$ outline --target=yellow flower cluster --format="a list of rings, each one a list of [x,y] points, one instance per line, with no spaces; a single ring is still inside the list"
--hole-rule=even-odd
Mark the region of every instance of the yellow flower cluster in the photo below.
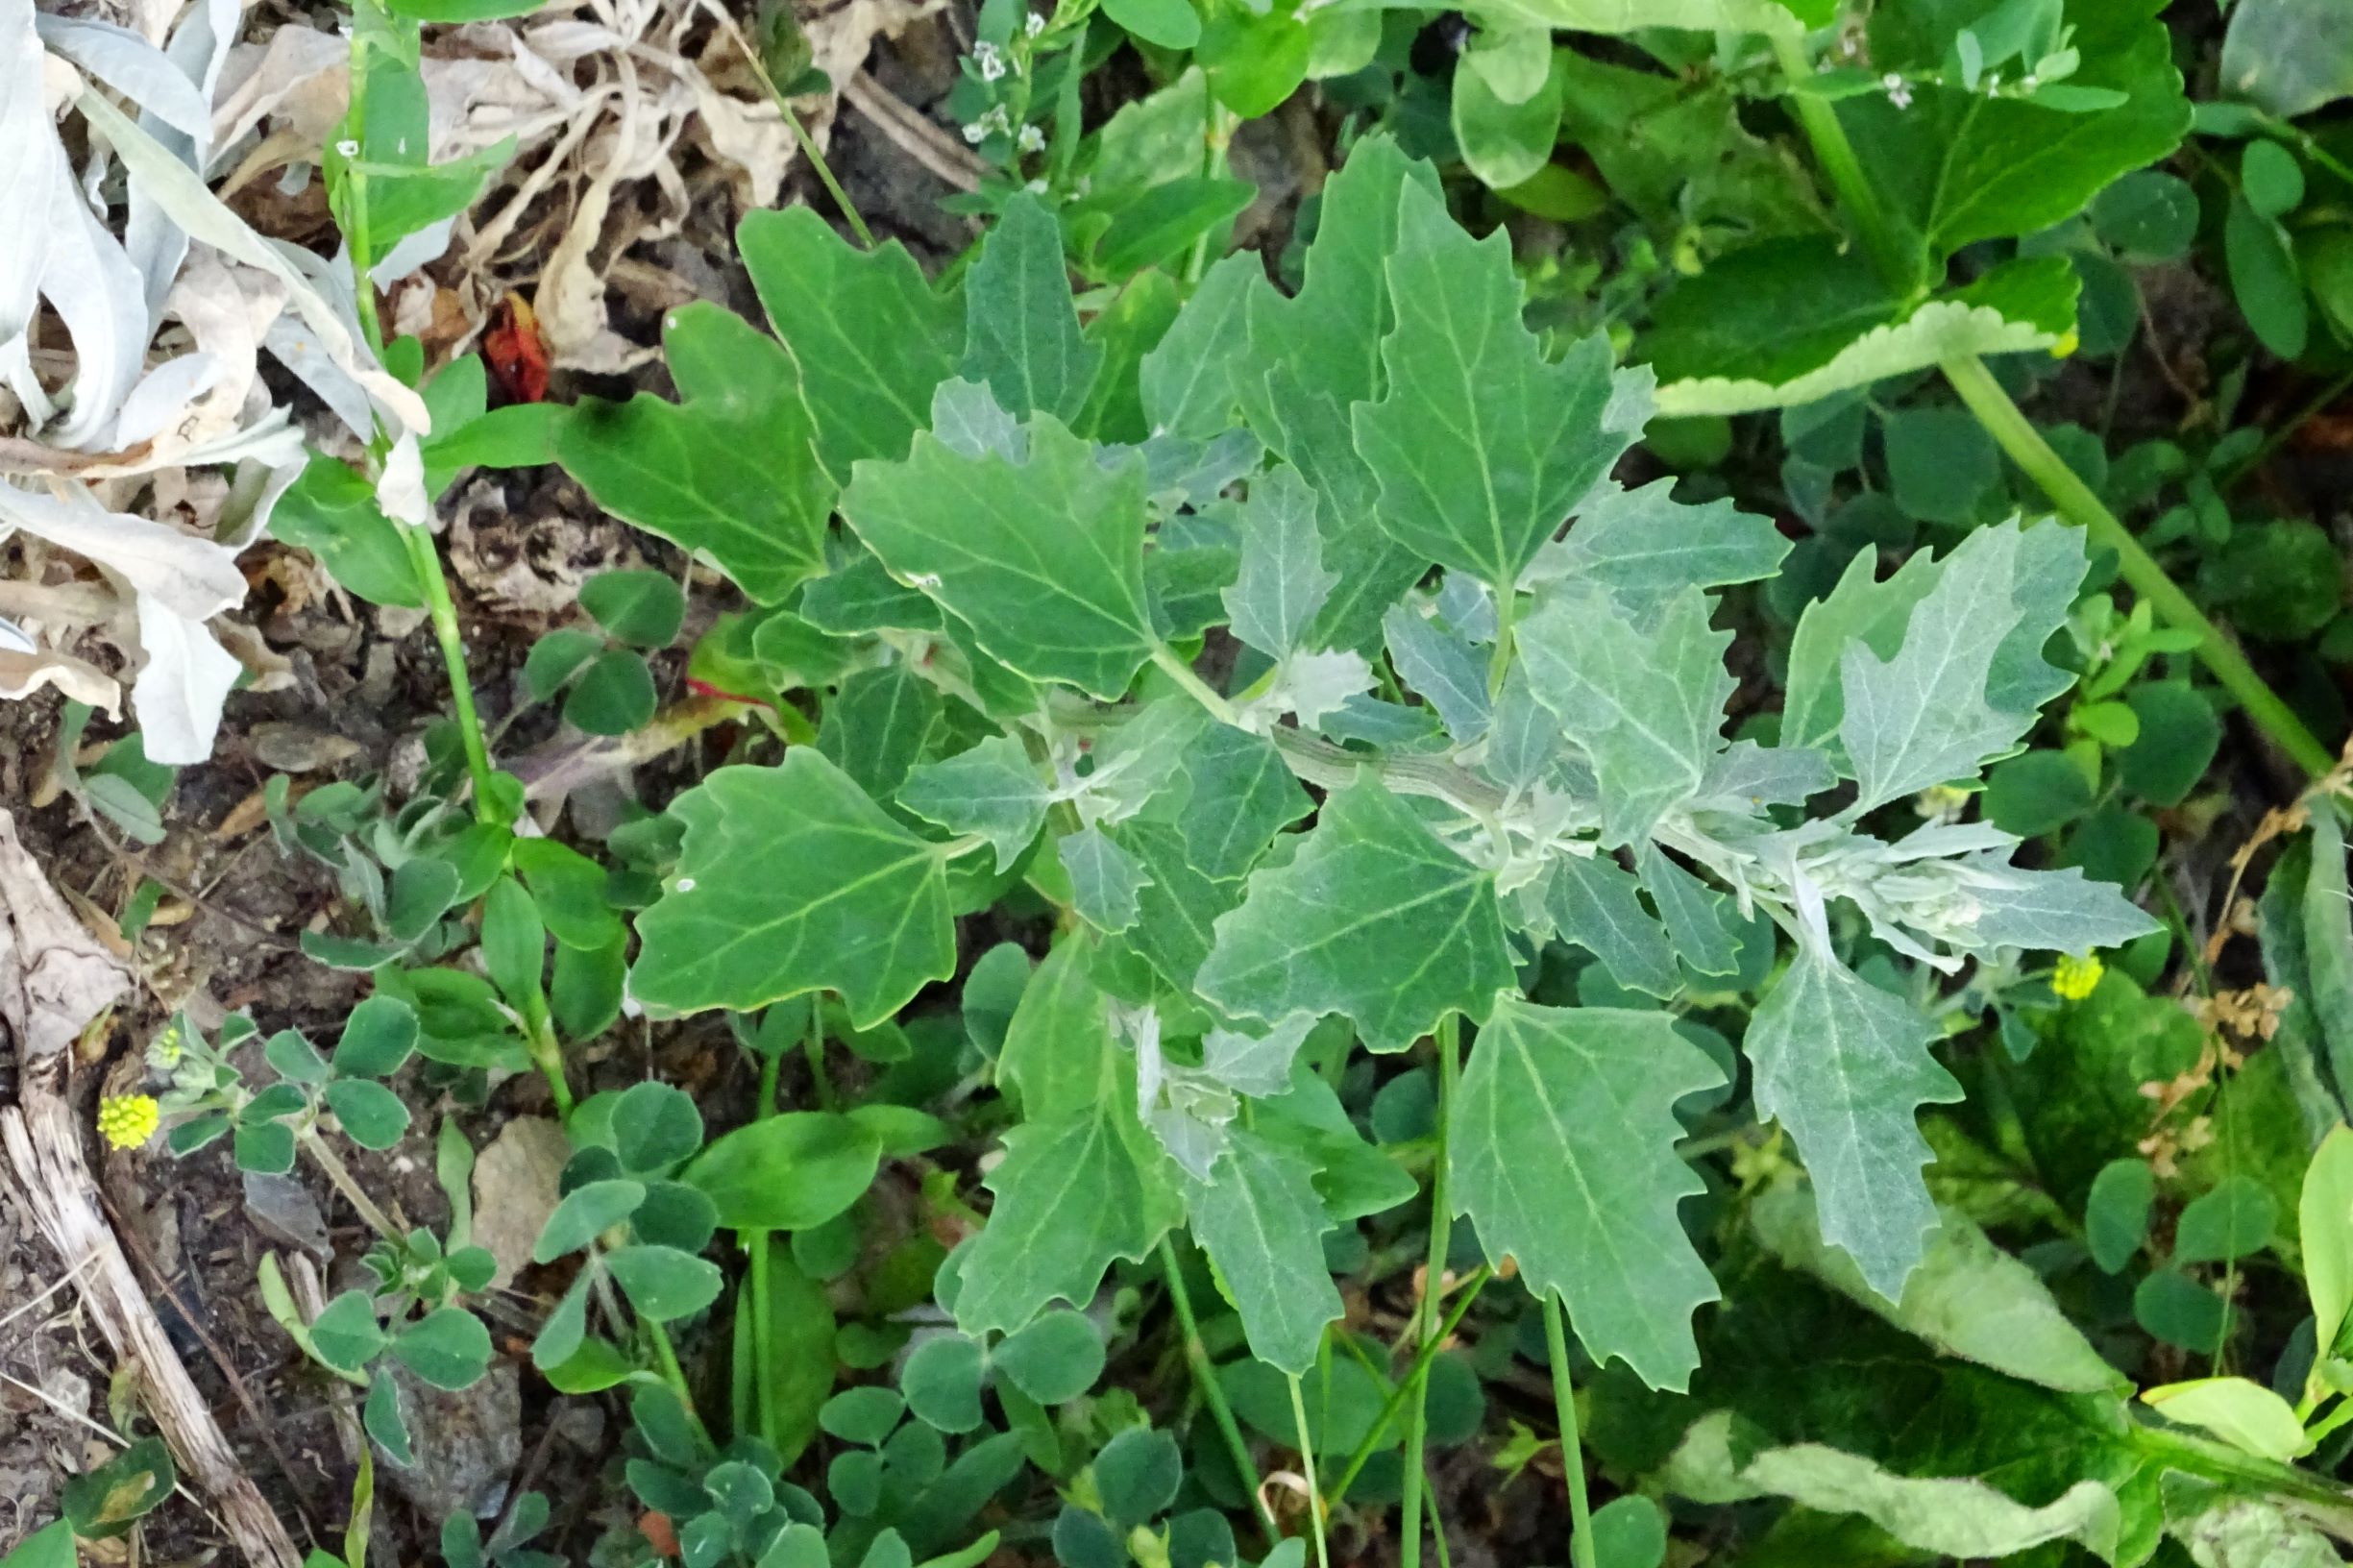
[[[2060,997],[2071,1001],[2080,1001],[2093,993],[2104,974],[2104,966],[2095,954],[2081,958],[2063,954],[2058,960],[2050,981],[2053,990]]]
[[[146,1094],[108,1096],[100,1104],[97,1115],[97,1128],[109,1144],[117,1149],[129,1150],[144,1145],[159,1127],[159,1105],[154,1097]]]

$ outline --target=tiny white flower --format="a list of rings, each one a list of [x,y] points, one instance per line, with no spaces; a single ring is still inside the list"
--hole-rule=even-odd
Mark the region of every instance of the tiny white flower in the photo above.
[[[1026,124],[1021,127],[1017,142],[1019,149],[1027,153],[1035,153],[1044,150],[1045,140],[1042,131],[1035,124]]]
[[[976,145],[984,139],[987,134],[986,127],[981,123],[976,121],[965,125],[962,132],[964,138],[968,143]]]
[[[1033,12],[1026,16],[1024,27],[1026,36],[1034,38],[1044,31],[1046,24],[1044,16],[1041,13]]]
[[[1900,110],[1908,109],[1913,97],[1910,86],[1900,75],[1891,72],[1882,78],[1882,85],[1892,105]]]
[[[1001,51],[993,43],[982,41],[975,46],[972,58],[984,83],[993,83],[1003,78],[1007,72],[1007,63]]]

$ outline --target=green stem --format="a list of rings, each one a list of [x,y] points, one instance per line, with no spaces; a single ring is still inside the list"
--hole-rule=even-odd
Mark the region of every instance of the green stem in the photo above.
[[[1324,1506],[1314,1459],[1309,1425],[1299,1377],[1291,1374],[1287,1379],[1290,1400],[1300,1452],[1302,1473],[1308,1484],[1317,1568],[1329,1568],[1329,1561]]]
[[[723,7],[715,3],[707,7],[728,34],[779,111],[796,143],[864,248],[870,251],[876,248],[876,239],[787,98],[769,73],[759,52]]]
[[[1516,590],[1507,584],[1498,589],[1496,596],[1497,627],[1489,673],[1490,699],[1500,697],[1512,658],[1516,614]]]
[[[658,1321],[640,1313],[638,1322],[653,1351],[659,1371],[665,1383],[678,1399],[687,1417],[707,1444],[709,1434],[700,1418],[674,1345],[664,1326]]]
[[[811,992],[810,1005],[811,1013],[810,1025],[804,1043],[804,1054],[812,1073],[814,1092],[821,1110],[831,1111],[835,1105],[835,1093],[824,1061],[826,1039],[823,1013],[823,992]]]
[[[1787,97],[1840,204],[1851,218],[1876,271],[1889,288],[1903,291],[1918,286],[1918,268],[1888,223],[1831,103],[1796,88],[1812,74],[1799,35],[1776,32],[1771,40],[1780,68],[1792,86]]]
[[[2335,378],[2287,420],[2269,432],[2256,450],[2215,479],[2217,491],[2226,494],[2266,463],[2307,424],[2333,404],[2349,389],[2353,389],[2353,371],[2348,371]]]
[[[1152,656],[1153,663],[1222,723],[1233,724],[1237,723],[1236,711],[1228,699],[1214,690],[1179,656],[1164,645],[1155,644]]]
[[[1416,1309],[1424,1351],[1438,1341],[1441,1331],[1436,1304],[1440,1296],[1451,1237],[1451,1207],[1447,1177],[1450,1113],[1459,1070],[1459,1017],[1449,1014],[1436,1032],[1439,1077],[1437,1104],[1437,1152],[1434,1170],[1428,1256],[1424,1285]],[[1421,1560],[1426,1428],[1426,1379],[1417,1379],[1409,1396],[1401,1537],[1402,1568],[1418,1568]]]
[[[1250,1491],[1253,1508],[1271,1544],[1281,1533],[1264,1502],[1262,1482],[1208,1355],[1174,1249],[1164,1235],[1157,1248],[1170,1300],[1180,1323],[1185,1354],[1196,1387],[1210,1410],[1239,1479]]]
[[[1548,1292],[1544,1303],[1546,1335],[1562,1450],[1563,1465],[1569,1487],[1573,1531],[1570,1546],[1573,1568],[1595,1568],[1595,1552],[1578,1417],[1567,1349],[1563,1309],[1557,1292]]]
[[[771,1278],[772,1235],[768,1230],[749,1230],[742,1233],[748,1260],[748,1286],[751,1298],[754,1378],[753,1406],[756,1427],[772,1448],[780,1446],[780,1421],[773,1395],[776,1383],[771,1300]],[[767,1119],[775,1114],[781,1053],[773,1053],[762,1059],[754,1121]]]
[[[306,1128],[298,1136],[301,1145],[335,1188],[353,1206],[363,1220],[383,1238],[398,1243],[403,1237],[392,1221],[359,1185],[354,1175],[314,1128]]]
[[[2118,554],[2120,576],[2169,625],[2198,634],[2197,657],[2256,724],[2315,778],[2327,775],[2335,759],[2243,657],[2239,649],[2198,607],[2042,436],[1979,358],[1972,354],[1944,360],[1942,370],[1963,401],[2012,459],[2044,490],[2063,518],[2085,527],[2093,543]]]
[[[370,229],[368,177],[365,166],[372,150],[366,144],[368,84],[368,46],[364,28],[353,27],[348,59],[348,125],[353,126],[360,153],[349,160],[345,174],[346,208],[349,225],[345,236],[355,270],[355,303],[365,342],[380,359],[383,346],[375,291],[370,274],[374,259]]]
[[[1437,1335],[1421,1347],[1406,1376],[1389,1394],[1379,1416],[1354,1450],[1337,1482],[1324,1493],[1334,1502],[1342,1501],[1361,1470],[1385,1440],[1395,1415],[1410,1393],[1426,1380],[1429,1368],[1446,1340],[1450,1339],[1492,1274],[1483,1264],[1463,1286],[1459,1298]]]
[[[2053,451],[1975,355],[1947,358],[1941,367],[1956,393],[2007,453],[2043,489],[2062,517],[2086,528],[2094,544],[2116,551],[2121,576],[2168,624],[2199,635],[2198,657],[2255,723],[2314,777],[2326,776],[2334,760],[2230,642],[2094,493]],[[1917,269],[1900,246],[1830,104],[1807,94],[1792,91],[1795,111],[1826,178],[1887,287],[1902,295],[1918,288]],[[1800,39],[1793,35],[1777,34],[1772,40],[1778,61],[1793,86],[1811,73]]]

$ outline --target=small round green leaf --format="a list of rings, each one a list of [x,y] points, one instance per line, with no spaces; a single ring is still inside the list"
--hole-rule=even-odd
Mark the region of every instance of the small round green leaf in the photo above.
[[[2228,1262],[2247,1256],[2267,1246],[2272,1238],[2277,1216],[2276,1202],[2267,1188],[2250,1176],[2228,1176],[2184,1209],[2176,1228],[2174,1259],[2177,1263]]]
[[[2134,1294],[2134,1314],[2141,1327],[2154,1337],[2169,1345],[2200,1355],[2211,1355],[2219,1349],[2228,1315],[2225,1303],[2215,1291],[2172,1268],[2154,1270],[2141,1282]]]
[[[703,1121],[691,1097],[672,1086],[654,1082],[639,1083],[621,1094],[612,1111],[613,1148],[625,1171],[633,1175],[659,1174],[694,1155],[702,1144]]]
[[[2063,752],[2037,750],[2004,761],[1991,770],[1983,803],[1986,818],[2004,831],[2030,838],[2050,831],[2089,811],[2095,800],[2093,788],[2073,760]]]
[[[1189,0],[1105,0],[1103,11],[1115,23],[1138,37],[1170,50],[1191,49],[1201,36],[1201,20]]]
[[[580,588],[581,606],[616,640],[635,647],[652,649],[666,646],[676,638],[684,618],[685,597],[678,584],[666,575],[648,569],[604,572],[587,579]]]
[[[2155,1190],[2155,1175],[2145,1161],[2127,1156],[2111,1162],[2096,1174],[2087,1197],[2085,1223],[2087,1242],[2095,1262],[2107,1274],[2120,1273],[2145,1241]]]
[[[2242,313],[2265,348],[2285,360],[2301,356],[2307,345],[2309,323],[2306,302],[2296,261],[2286,234],[2276,220],[2261,214],[2243,194],[2232,198],[2224,230],[2225,258],[2232,289]]]
[[[403,1066],[416,1048],[420,1024],[414,1008],[397,997],[379,995],[363,1000],[348,1017],[333,1056],[333,1070],[342,1077],[381,1079]]]
[[[576,627],[565,627],[550,632],[534,643],[525,662],[526,684],[534,700],[545,701],[556,694],[587,662],[604,649],[603,641],[589,632]]]
[[[1092,1323],[1078,1311],[1055,1308],[997,1344],[990,1359],[996,1372],[1040,1405],[1054,1406],[1078,1397],[1091,1388],[1105,1367],[1105,1348]]]
[[[2195,235],[2199,214],[2196,194],[2184,180],[2159,170],[2142,170],[2126,174],[2110,184],[2091,203],[2090,213],[2097,236],[2127,261],[2145,263],[2176,259],[2187,252]]]
[[[297,1031],[282,1030],[270,1037],[264,1046],[264,1060],[283,1078],[296,1084],[316,1085],[325,1083],[331,1074],[328,1065],[306,1039]]]
[[[951,1434],[974,1431],[982,1422],[980,1393],[985,1359],[979,1343],[952,1331],[927,1339],[915,1348],[900,1370],[899,1383],[909,1411],[927,1426]]]
[[[384,1348],[387,1341],[367,1293],[356,1289],[344,1291],[329,1303],[309,1326],[311,1343],[322,1360],[338,1371],[356,1372]]]
[[[638,1311],[657,1321],[666,1321],[697,1312],[718,1298],[723,1281],[720,1270],[709,1262],[666,1246],[641,1244],[623,1247],[604,1255],[603,1262]]]
[[[640,654],[625,649],[610,649],[596,656],[584,667],[564,704],[564,719],[578,728],[593,735],[615,736],[625,734],[649,723],[656,709],[657,696],[650,672]]]
[[[2139,738],[2117,757],[2124,790],[2153,806],[2168,807],[2179,804],[2203,776],[2218,751],[2222,728],[2212,705],[2185,681],[2161,681],[2137,687],[2125,698],[2140,722]]]
[[[847,1389],[827,1400],[819,1412],[821,1429],[844,1441],[870,1446],[879,1446],[898,1424],[907,1405],[899,1392],[885,1386],[868,1385]]]
[[[633,1180],[609,1180],[589,1182],[565,1195],[547,1220],[532,1251],[532,1262],[544,1263],[588,1246],[601,1233],[629,1217],[645,1200],[646,1188]]]
[[[674,1247],[688,1253],[698,1252],[709,1242],[717,1229],[717,1213],[710,1200],[698,1190],[680,1182],[658,1180],[647,1185],[647,1198],[630,1219],[636,1239]]]
[[[2258,213],[2268,218],[2279,218],[2302,204],[2305,194],[2305,177],[2296,157],[2278,142],[2267,139],[2254,139],[2247,143],[2242,155],[2241,183],[2246,201]]]
[[[397,1335],[392,1342],[392,1353],[421,1380],[437,1388],[453,1391],[467,1387],[479,1379],[486,1370],[493,1347],[487,1331],[479,1319],[461,1308],[448,1307],[438,1309]]]
[[[1590,1515],[1595,1568],[1658,1568],[1664,1559],[1668,1537],[1666,1520],[1657,1505],[1648,1497],[1630,1493],[1613,1500]]]
[[[759,1120],[715,1140],[683,1173],[683,1179],[714,1201],[722,1224],[736,1229],[799,1230],[820,1225],[846,1210],[870,1187],[880,1160],[881,1140],[871,1126],[835,1113],[791,1113]]]
[[[399,943],[414,943],[423,937],[455,901],[460,879],[458,870],[447,861],[421,855],[404,862],[393,872],[386,896],[385,924],[387,932]]]
[[[1093,1475],[1106,1517],[1121,1532],[1157,1517],[1173,1501],[1183,1478],[1182,1456],[1175,1438],[1165,1431],[1141,1427],[1123,1430],[1107,1442],[1094,1460]]]
[[[831,1499],[846,1516],[863,1519],[872,1514],[880,1504],[884,1464],[879,1456],[870,1450],[858,1449],[839,1454],[828,1467],[826,1481]]]
[[[353,1141],[369,1150],[384,1150],[398,1143],[410,1126],[410,1113],[398,1095],[382,1085],[368,1079],[339,1079],[326,1086],[325,1099]]]

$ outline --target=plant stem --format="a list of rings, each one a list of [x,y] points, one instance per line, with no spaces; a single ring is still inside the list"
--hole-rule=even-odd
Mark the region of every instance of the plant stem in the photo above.
[[[1436,1306],[1442,1287],[1451,1237],[1451,1205],[1448,1189],[1449,1120],[1459,1066],[1459,1016],[1451,1014],[1440,1022],[1435,1037],[1439,1072],[1437,1106],[1437,1153],[1434,1170],[1428,1257],[1423,1288],[1415,1311],[1424,1352],[1439,1341],[1441,1331]],[[1426,1428],[1426,1379],[1417,1377],[1409,1392],[1400,1544],[1402,1568],[1420,1568]]]
[[[1839,202],[1855,226],[1865,249],[1886,286],[1900,292],[1918,287],[1918,264],[1906,254],[1880,207],[1831,103],[1796,87],[1812,74],[1799,35],[1777,31],[1770,38],[1778,62],[1791,86],[1789,101]]]
[[[1287,1379],[1290,1400],[1301,1458],[1301,1468],[1308,1484],[1317,1568],[1329,1568],[1329,1560],[1324,1507],[1299,1377],[1291,1374]]]
[[[864,248],[873,251],[877,241],[782,90],[772,79],[757,48],[748,38],[732,15],[715,0],[706,0],[706,8],[728,35],[777,109],[798,148]]]
[[[768,1230],[749,1230],[743,1233],[751,1302],[754,1378],[753,1406],[755,1426],[772,1447],[779,1447],[778,1419],[774,1399],[775,1367],[773,1354],[770,1270],[772,1239]],[[754,1120],[764,1120],[774,1115],[781,1052],[762,1059]]]
[[[1233,725],[1237,721],[1237,714],[1232,704],[1206,682],[1184,660],[1164,645],[1155,644],[1152,662],[1221,723]]]
[[[1963,401],[2013,460],[2046,492],[2063,518],[2085,527],[2093,543],[2117,552],[2120,576],[2170,625],[2194,632],[2201,638],[2195,652],[2220,685],[2237,699],[2252,721],[2315,778],[2327,775],[2334,759],[2249,664],[2237,646],[2199,608],[2048,444],[1974,355],[1944,360],[1942,370]]]
[[[2198,657],[2251,720],[2314,777],[2326,776],[2334,760],[2218,628],[2206,617],[2114,514],[2047,444],[1976,355],[1961,355],[1943,360],[1941,368],[1962,401],[2009,455],[2045,492],[2062,518],[2085,527],[2094,544],[2116,551],[2121,576],[2169,625],[2199,634]],[[1899,247],[1884,212],[1835,113],[1826,102],[1793,91],[1796,112],[1822,168],[1888,288],[1901,294],[1918,289],[1917,271]],[[1782,69],[1794,86],[1811,71],[1796,37],[1777,33],[1772,41]]]
[[[1174,1249],[1164,1235],[1157,1248],[1170,1300],[1180,1323],[1185,1352],[1196,1387],[1208,1406],[1239,1479],[1251,1493],[1253,1508],[1271,1544],[1281,1533],[1264,1501],[1261,1478],[1207,1353]]]
[[[810,1026],[804,1041],[804,1053],[812,1074],[814,1094],[821,1110],[831,1111],[835,1105],[835,1095],[824,1059],[827,1039],[823,1015],[823,992],[816,992],[810,995]],[[772,1103],[772,1090],[768,1099]]]
[[[1428,1370],[1444,1342],[1449,1339],[1492,1275],[1483,1264],[1466,1283],[1458,1301],[1437,1335],[1422,1346],[1406,1376],[1390,1393],[1375,1422],[1354,1451],[1336,1482],[1325,1494],[1335,1502],[1344,1500],[1350,1487],[1386,1434],[1396,1412],[1411,1391],[1427,1379]]]
[[[665,1382],[679,1401],[687,1416],[707,1443],[709,1434],[697,1409],[673,1342],[662,1323],[639,1312],[637,1320],[654,1353],[658,1368]]]
[[[332,1185],[352,1205],[365,1222],[383,1238],[396,1242],[402,1239],[401,1233],[391,1220],[359,1185],[350,1170],[314,1128],[306,1128],[299,1136],[299,1141]]]
[[[1573,1531],[1570,1547],[1573,1568],[1595,1568],[1595,1550],[1577,1411],[1569,1362],[1562,1304],[1556,1292],[1548,1292],[1544,1305],[1547,1344],[1559,1428],[1564,1469],[1569,1488]]]

